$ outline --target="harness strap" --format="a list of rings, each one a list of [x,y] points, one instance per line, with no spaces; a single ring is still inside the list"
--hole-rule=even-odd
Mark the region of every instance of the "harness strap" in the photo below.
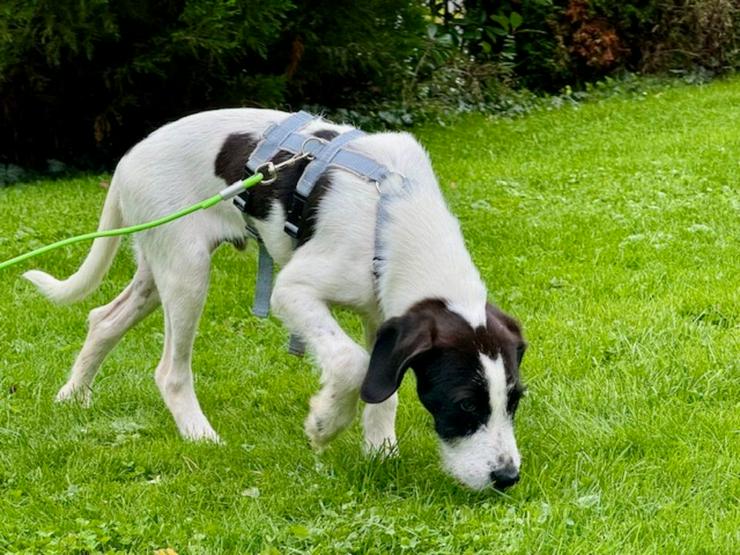
[[[382,230],[390,220],[389,205],[392,200],[409,192],[411,185],[410,180],[406,177],[401,175],[401,182],[400,187],[393,191],[384,191],[379,189],[379,196],[377,206],[374,242],[374,251],[372,272],[375,279],[376,288],[379,287],[379,281],[385,261],[383,254],[384,250],[381,234]]]
[[[302,339],[297,335],[291,334],[289,339],[288,350],[289,353],[298,356],[302,356],[305,352],[305,345]]]
[[[297,184],[288,216],[284,228],[285,232],[293,238],[299,238],[306,202],[321,175],[332,162],[345,144],[364,135],[362,131],[355,129],[337,136],[327,143],[323,144],[321,149],[316,153],[314,158],[307,166]],[[319,141],[303,141],[306,146]]]
[[[268,318],[270,307],[270,300],[272,289],[272,282],[274,266],[273,260],[266,248],[263,242],[259,239],[259,250],[257,280],[255,286],[255,290],[252,313],[261,318]]]
[[[285,150],[283,144],[287,138],[316,118],[307,112],[301,111],[290,116],[278,124],[271,125],[263,134],[263,139],[251,154],[246,164],[247,168],[254,173],[264,164],[272,160],[280,150]],[[255,229],[249,223],[247,212],[247,195],[240,195],[234,199],[235,204],[243,211],[248,230],[257,240],[259,244],[258,269],[252,310],[253,314],[261,318],[267,318],[269,314],[274,268],[274,262]],[[300,339],[295,336],[291,336],[289,349],[292,354],[303,355],[304,348]]]
[[[258,267],[252,312],[256,316],[262,318],[268,318],[270,309],[270,302],[274,269],[274,261],[261,240],[256,236],[259,246]],[[289,353],[298,356],[302,356],[305,352],[305,345],[299,336],[291,334],[289,339],[288,348]]]
[[[246,164],[250,171],[254,172],[261,166],[272,159],[279,151],[283,149],[283,143],[288,137],[315,119],[316,117],[304,111],[300,111],[290,116],[278,124],[271,125],[263,134],[263,139],[254,150],[251,154]]]
[[[344,148],[351,141],[365,135],[362,131],[354,129],[341,134],[328,142],[317,137],[300,133],[301,129],[318,117],[302,111],[291,115],[278,124],[271,125],[263,134],[263,138],[251,154],[246,164],[247,170],[253,173],[276,156],[281,150],[295,154],[311,154],[312,160],[306,167],[297,185],[285,224],[285,232],[293,238],[299,238],[303,221],[305,205],[319,178],[330,166],[343,169],[377,184],[384,180],[391,173],[385,166],[361,154]],[[247,209],[247,195],[240,195],[233,200],[244,214],[248,229],[259,242],[259,252],[258,271],[253,308],[253,313],[260,317],[267,317],[269,313],[274,262],[257,233],[249,224]],[[387,216],[384,206],[386,195],[380,194],[375,242],[376,256],[373,261],[373,271],[377,278],[382,263],[380,239],[378,231]],[[300,337],[291,334],[288,350],[293,354],[302,355],[306,347]]]
[[[315,156],[314,160],[310,162],[304,171],[296,187],[296,191],[304,195],[309,194],[315,183],[345,144],[355,139],[365,135],[365,133],[357,129],[353,129],[338,136],[326,144]]]
[[[359,153],[341,148],[336,154],[329,165],[339,167],[372,181],[382,181],[389,173],[385,166]],[[311,137],[295,132],[285,138],[281,144],[279,150],[284,150],[292,154],[309,153],[316,159],[328,143],[318,138],[311,140]],[[343,137],[346,133],[337,137]]]
[[[368,180],[378,183],[382,182],[391,172],[383,165],[358,153],[347,150],[341,150],[334,158],[332,165],[340,167]]]

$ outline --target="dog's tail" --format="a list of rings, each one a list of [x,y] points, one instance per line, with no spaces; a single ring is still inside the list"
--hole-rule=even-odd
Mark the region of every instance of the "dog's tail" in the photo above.
[[[26,271],[22,276],[35,285],[42,294],[52,301],[58,304],[68,304],[81,300],[97,289],[111,265],[120,243],[120,237],[104,237],[95,239],[86,258],[78,270],[66,280],[59,280],[44,272],[37,270]],[[121,226],[122,220],[114,174],[103,208],[98,228],[99,231],[113,229]]]

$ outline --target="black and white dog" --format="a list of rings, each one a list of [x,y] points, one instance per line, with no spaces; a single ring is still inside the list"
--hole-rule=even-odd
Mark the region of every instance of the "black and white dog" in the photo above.
[[[445,469],[469,488],[506,487],[519,480],[520,457],[513,433],[513,419],[522,390],[518,369],[525,345],[517,322],[487,302],[487,291],[465,247],[459,225],[446,206],[426,152],[409,133],[377,133],[356,138],[346,147],[381,163],[394,172],[377,187],[350,172],[332,167],[323,175],[307,207],[307,229],[297,245],[283,231],[287,207],[305,161],[282,172],[275,183],[255,186],[249,210],[252,222],[280,269],[272,295],[272,307],[288,328],[304,340],[321,371],[321,389],[311,400],[305,430],[313,446],[319,450],[354,420],[359,396],[366,402],[362,419],[367,451],[394,451],[397,390],[407,369],[415,371],[419,398],[434,418]],[[242,246],[246,238],[242,213],[230,203],[223,203],[134,237],[138,268],[132,281],[114,301],[90,312],[88,337],[57,400],[76,398],[89,402],[91,384],[103,360],[124,334],[161,304],[165,315],[165,348],[155,374],[156,383],[184,438],[219,440],[201,409],[193,387],[190,356],[208,285],[211,253],[224,241]],[[117,165],[102,213],[99,230],[150,221],[202,200],[241,178],[245,161],[267,127],[288,117],[287,113],[255,109],[230,109],[199,113],[164,126],[133,147]],[[112,262],[120,241],[117,237],[97,239],[79,270],[63,282],[37,270],[24,274],[46,296],[59,304],[81,300],[98,286]],[[368,350],[358,345],[339,327],[330,310],[331,304],[351,307],[365,319]],[[307,134],[332,136],[352,129],[318,119],[304,130]],[[384,252],[375,253],[378,194],[392,194],[382,227],[377,230]],[[382,257],[382,273],[373,275],[373,258]],[[401,175],[410,186],[401,188]]]

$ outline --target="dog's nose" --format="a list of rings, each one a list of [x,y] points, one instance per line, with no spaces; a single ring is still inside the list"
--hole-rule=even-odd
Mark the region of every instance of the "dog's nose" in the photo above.
[[[520,477],[517,468],[513,466],[506,466],[491,472],[491,479],[493,487],[499,490],[503,490],[517,483]]]

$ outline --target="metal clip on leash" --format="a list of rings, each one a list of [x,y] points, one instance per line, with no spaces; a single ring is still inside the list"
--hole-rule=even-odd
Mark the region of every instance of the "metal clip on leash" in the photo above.
[[[303,144],[300,152],[283,161],[276,164],[271,161],[268,161],[257,167],[254,172],[245,163],[244,172],[244,179],[248,179],[254,175],[262,175],[261,184],[271,184],[276,181],[280,171],[295,164],[301,160],[306,159],[313,159],[313,155],[304,149],[309,140],[308,138]],[[228,195],[223,197],[225,199],[234,198],[233,204],[247,217],[249,212],[249,191],[238,187],[235,184],[223,191],[228,191]],[[253,236],[257,236],[248,221],[248,229]],[[321,141],[318,137],[314,139]]]
[[[298,162],[305,159],[311,160],[315,158],[307,146],[314,140],[322,145],[328,142],[320,137],[310,136],[302,143],[300,151],[282,162],[275,164],[269,161],[256,168],[255,173],[262,173],[264,177],[262,183],[265,184],[270,184],[275,181],[280,170],[293,165]],[[244,170],[249,171],[246,166]]]
[[[277,178],[278,172],[285,168],[293,165],[299,161],[305,159],[310,159],[314,157],[308,152],[303,151],[286,160],[277,164],[270,161],[263,164],[256,169],[254,173],[260,173],[264,176],[261,184],[272,184]]]
[[[270,184],[276,181],[279,171],[296,163],[300,160],[311,157],[311,153],[301,152],[284,161],[277,164],[271,162],[267,162],[258,167],[254,173],[245,168],[245,177],[226,188],[219,193],[222,200],[227,200],[246,192],[248,188],[243,185],[246,181],[257,175],[261,176],[259,183],[264,184]],[[243,202],[239,202],[235,198],[235,204],[242,212],[246,212],[246,206]]]

